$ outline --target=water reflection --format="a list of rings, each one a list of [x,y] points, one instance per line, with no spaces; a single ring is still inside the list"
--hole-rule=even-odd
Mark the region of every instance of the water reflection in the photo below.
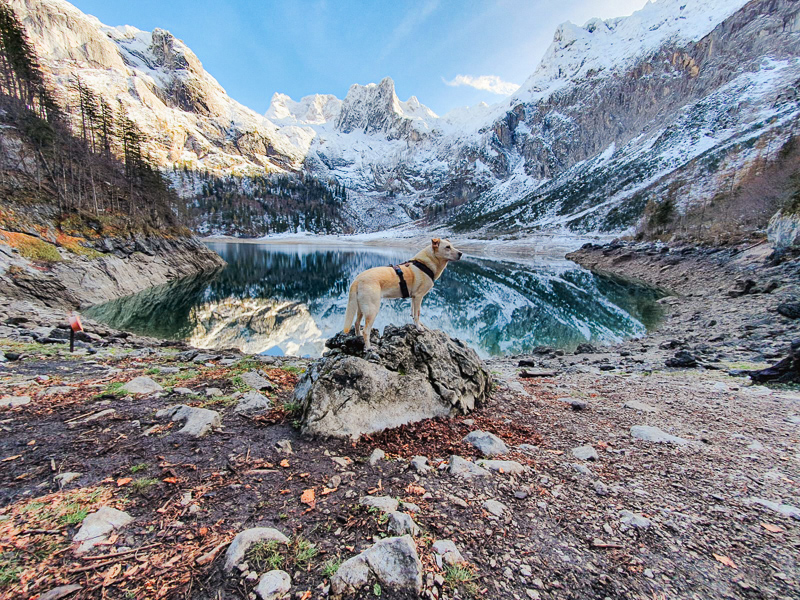
[[[210,247],[222,255],[229,265],[215,274],[196,276],[160,286],[89,309],[89,316],[118,328],[166,339],[184,339],[200,348],[237,348],[245,352],[313,356],[322,354],[324,341],[342,328],[349,284],[358,272],[371,267],[406,261],[413,253],[406,250],[366,248],[212,243]],[[585,341],[608,343],[643,334],[659,320],[656,291],[596,275],[563,260],[531,264],[468,257],[450,265],[423,303],[422,322],[465,340],[484,356],[524,352],[539,344],[569,348]],[[410,300],[385,300],[375,327],[410,322]]]

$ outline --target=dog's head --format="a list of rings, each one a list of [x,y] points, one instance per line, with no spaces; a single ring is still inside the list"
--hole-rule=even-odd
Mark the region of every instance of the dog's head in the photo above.
[[[461,259],[463,253],[455,248],[449,240],[445,239],[433,238],[431,241],[432,250],[435,257],[449,261],[456,261]]]

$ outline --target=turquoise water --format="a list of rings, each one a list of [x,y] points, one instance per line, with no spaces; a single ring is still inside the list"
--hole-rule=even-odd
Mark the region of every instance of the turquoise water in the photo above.
[[[89,308],[87,315],[114,327],[159,338],[187,340],[198,347],[218,349],[236,348],[249,353],[319,356],[324,350],[324,341],[342,328],[349,284],[356,275],[367,268],[406,261],[414,253],[406,249],[286,244],[208,243],[229,265],[217,272],[174,281],[134,295]],[[596,275],[568,261],[523,262],[465,256],[460,262],[450,264],[422,304],[422,323],[464,340],[483,356],[522,353],[542,344],[569,349],[582,342],[605,344],[643,335],[658,323],[660,315],[656,290]],[[385,300],[375,326],[381,330],[385,325],[411,322],[409,300]]]

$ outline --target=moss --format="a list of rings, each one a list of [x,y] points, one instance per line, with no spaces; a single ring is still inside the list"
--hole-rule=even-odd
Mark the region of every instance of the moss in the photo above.
[[[82,242],[87,241],[83,238],[71,236],[63,232],[59,232],[56,239],[56,243],[71,253],[91,259],[100,257],[103,254],[94,249],[83,245]]]
[[[23,257],[33,261],[48,262],[57,262],[62,260],[61,256],[55,246],[50,243],[30,235],[19,233],[0,230],[0,243],[4,243],[18,250]]]

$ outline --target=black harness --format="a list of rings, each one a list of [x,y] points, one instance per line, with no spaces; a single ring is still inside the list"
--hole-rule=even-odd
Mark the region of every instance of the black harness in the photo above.
[[[430,278],[432,282],[435,282],[435,276],[433,271],[426,265],[420,261],[416,260],[412,260],[400,265],[389,265],[398,274],[401,293],[403,298],[407,298],[410,296],[407,284],[404,277],[401,266],[415,265],[418,268]]]

